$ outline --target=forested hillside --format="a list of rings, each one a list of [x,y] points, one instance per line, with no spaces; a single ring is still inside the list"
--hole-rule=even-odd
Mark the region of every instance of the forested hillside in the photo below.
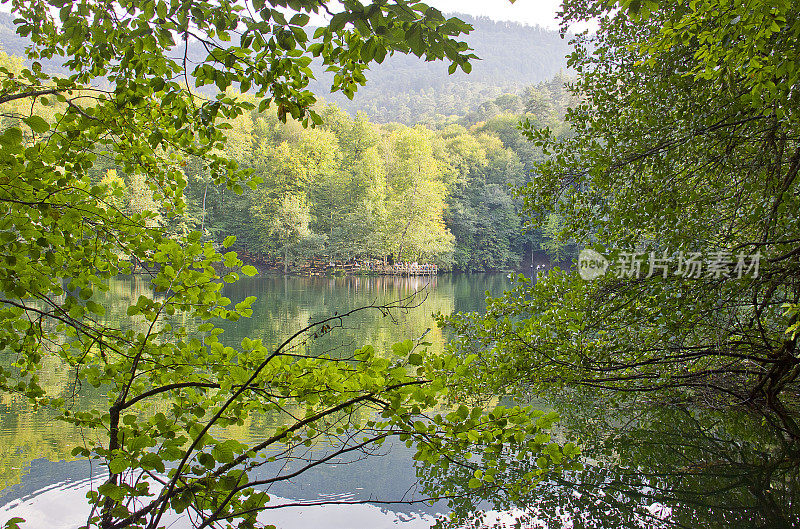
[[[199,229],[218,243],[231,234],[237,237],[235,248],[291,269],[312,258],[346,261],[352,259],[381,259],[391,254],[398,261],[434,263],[445,269],[468,271],[516,269],[524,256],[541,249],[559,251],[550,238],[552,230],[524,233],[513,188],[528,181],[531,167],[542,154],[523,137],[517,126],[522,118],[559,127],[557,96],[562,78],[527,89],[522,96],[506,95],[480,106],[480,121],[468,119],[436,129],[421,125],[375,124],[361,114],[354,118],[333,104],[318,108],[324,124],[310,130],[293,121],[281,124],[274,112],[251,112],[230,123],[228,154],[261,181],[255,189],[232,190],[216,184],[196,167],[186,166],[188,214],[181,218],[169,218],[148,196],[148,191],[135,175],[125,175],[115,166],[98,164],[97,180],[118,183],[122,193],[119,206],[132,214],[155,210],[157,223],[171,230]]]
[[[24,56],[24,51],[25,47],[29,41],[18,36],[15,29],[11,16],[7,13],[0,12],[0,44],[5,52],[11,55],[18,56]]]
[[[380,123],[397,122],[407,124],[439,122],[453,116],[461,118],[482,104],[506,93],[520,93],[526,86],[548,80],[566,70],[566,56],[569,52],[569,45],[556,31],[509,22],[497,22],[485,17],[474,18],[467,15],[457,15],[463,20],[473,26],[474,30],[465,38],[481,60],[474,61],[471,72],[467,74],[460,70],[448,76],[447,66],[439,62],[427,62],[412,55],[397,54],[386,57],[382,64],[372,64],[369,73],[369,82],[359,89],[352,101],[340,93],[330,94],[332,75],[319,67],[315,68],[317,80],[312,82],[310,88],[324,99],[354,115],[358,111],[365,112],[371,121]],[[16,35],[11,16],[0,12],[0,49],[12,55],[21,56],[28,41]],[[187,51],[192,63],[198,63],[205,55],[205,50],[195,42]],[[42,61],[45,70],[57,73],[65,72],[56,61]]]
[[[543,248],[559,258],[564,246],[551,242],[559,221],[553,217],[542,231],[525,233],[511,189],[526,182],[540,153],[517,129],[522,118],[560,130],[566,107],[572,103],[563,85],[568,79],[562,70],[567,47],[556,32],[483,18],[463,17],[475,28],[468,41],[480,57],[469,75],[459,71],[449,76],[444,65],[404,55],[388,56],[382,64],[373,66],[369,83],[359,89],[353,102],[341,95],[317,106],[325,122],[317,129],[306,129],[296,122],[281,123],[273,109],[245,114],[230,124],[228,154],[262,181],[260,187],[238,191],[216,184],[197,167],[185,166],[187,210],[181,218],[170,217],[153,198],[142,175],[128,174],[111,162],[95,163],[95,180],[120,187],[117,206],[130,214],[154,213],[149,222],[174,231],[199,230],[218,243],[228,235],[236,235],[236,248],[288,269],[309,259],[387,258],[434,263],[445,269],[468,271],[519,269],[524,257]],[[0,13],[0,38],[5,49],[21,55],[27,41],[16,35],[9,15]],[[332,81],[323,73],[312,88],[319,93]],[[10,70],[21,69],[22,59],[6,59]],[[56,63],[44,62],[44,68],[58,75],[62,71]],[[203,50],[190,47],[187,54],[200,60]]]
[[[322,126],[306,129],[297,121],[280,122],[273,108],[262,113],[255,109],[227,123],[228,155],[260,182],[253,188],[228,188],[191,163],[181,166],[187,182],[183,194],[189,206],[182,216],[172,216],[162,208],[141,174],[127,173],[100,150],[93,168],[93,181],[117,188],[115,206],[129,216],[144,215],[147,223],[177,234],[197,230],[216,243],[233,234],[237,240],[235,248],[289,271],[312,257],[336,260],[393,258],[399,261],[434,263],[443,268],[462,271],[505,270],[520,267],[523,257],[543,248],[556,257],[563,248],[552,242],[558,224],[556,218],[541,231],[525,233],[513,189],[529,180],[534,163],[542,158],[539,150],[524,138],[518,126],[522,118],[564,134],[562,115],[570,101],[562,86],[566,79],[561,77],[525,89],[521,95],[506,94],[484,103],[456,123],[436,127],[373,123],[363,113],[353,117],[335,105],[318,105]],[[4,128],[29,109],[17,108],[13,102],[5,104]],[[51,106],[41,108],[40,117],[52,123],[63,109]],[[2,64],[11,71],[22,69],[22,60],[3,55]]]
[[[485,17],[474,18],[467,15],[456,15],[475,28],[465,39],[481,60],[474,62],[471,72],[467,74],[459,70],[448,76],[446,65],[436,62],[426,62],[414,56],[398,55],[387,57],[384,63],[370,67],[368,83],[358,91],[352,101],[338,93],[327,98],[349,112],[363,111],[373,120],[379,122],[398,122],[409,124],[439,120],[448,116],[462,116],[486,101],[491,100],[505,93],[518,93],[526,86],[547,80],[566,69],[566,56],[569,52],[569,45],[556,31],[509,22],[497,22]],[[326,94],[330,85],[330,77],[322,72],[312,87],[317,94]]]
[[[506,94],[479,106],[478,110],[459,122],[438,128],[372,123],[362,113],[354,118],[333,104],[319,109],[324,124],[316,129],[303,129],[298,122],[281,123],[273,113],[252,113],[236,120],[228,132],[231,154],[262,181],[256,189],[244,189],[242,195],[209,183],[206,176],[189,169],[187,195],[194,228],[203,228],[215,241],[234,234],[240,249],[280,261],[290,268],[299,262],[318,256],[343,261],[353,258],[383,258],[391,253],[396,260],[428,262],[459,271],[507,270],[520,267],[523,256],[544,249],[556,258],[563,256],[564,246],[553,242],[559,219],[553,216],[543,230],[525,233],[513,189],[529,180],[533,165],[541,159],[541,151],[525,139],[517,125],[524,118],[539,126],[549,125],[559,134],[567,134],[560,117],[569,100],[563,89],[564,78],[558,78],[526,89],[520,96]]]

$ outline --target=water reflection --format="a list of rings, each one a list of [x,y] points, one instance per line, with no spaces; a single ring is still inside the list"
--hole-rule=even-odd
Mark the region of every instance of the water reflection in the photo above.
[[[510,282],[503,274],[479,274],[437,277],[307,277],[269,276],[243,279],[226,287],[224,293],[235,303],[251,295],[256,296],[252,317],[235,323],[218,322],[226,330],[221,339],[228,344],[238,343],[243,337],[260,338],[267,344],[277,344],[299,328],[337,313],[342,314],[361,306],[385,304],[417,294],[413,304],[418,306],[414,309],[397,313],[393,319],[376,310],[363,312],[343,322],[341,329],[314,346],[317,353],[340,347],[352,347],[370,344],[379,350],[388,348],[392,343],[421,336],[427,329],[431,329],[426,339],[439,349],[446,340],[430,316],[438,311],[448,315],[455,310],[483,310],[486,290],[499,294]]]
[[[433,312],[449,313],[454,310],[475,310],[483,307],[484,291],[501,292],[509,282],[504,275],[440,276],[430,283],[424,278],[374,277],[305,278],[274,276],[245,279],[226,288],[225,295],[235,303],[253,294],[258,297],[252,318],[241,320],[234,326],[228,322],[219,322],[226,330],[221,339],[228,344],[238,344],[243,337],[260,338],[267,344],[276,344],[301,325],[371,303],[386,303],[422,290],[425,298],[418,308],[398,313],[395,321],[384,317],[380,312],[364,313],[314,344],[318,351],[359,346],[370,343],[380,350],[395,342],[418,337],[429,328],[428,340],[440,348],[444,340],[431,318]],[[82,483],[91,475],[97,476],[82,461],[72,461],[71,448],[84,444],[84,438],[92,433],[58,421],[44,409],[35,410],[22,399],[6,394],[0,396],[0,507],[0,522],[7,520],[9,506],[25,496],[27,508],[43,508],[51,503],[43,495],[56,483]],[[271,493],[288,498],[319,499],[321,494],[346,494],[358,501],[380,498],[404,498],[415,481],[414,468],[407,450],[403,446],[383,457],[347,465],[328,466],[313,474],[304,474],[291,483],[275,486]],[[127,306],[143,295],[153,295],[150,286],[143,277],[112,280],[100,301],[106,309],[104,324],[116,327],[139,325],[126,315]],[[41,381],[52,394],[74,400],[76,411],[97,407],[105,400],[102,389],[74,386],[74,372],[56,363],[43,367]],[[247,441],[259,439],[273,429],[280,417],[253,416],[246,419],[244,425],[227,428],[223,435]],[[407,509],[395,508],[392,523],[438,512],[434,509],[412,504]],[[190,328],[195,324],[176,315],[171,324]],[[43,519],[41,523],[29,523],[28,527],[50,527]],[[63,492],[73,491],[70,484]]]
[[[800,528],[800,447],[759,417],[740,409],[650,402],[644,399],[621,399],[595,393],[567,392],[554,399],[553,404],[562,417],[561,436],[580,440],[585,458],[585,470],[550,477],[530,495],[507,507],[522,527],[727,528]],[[460,469],[419,468],[422,479],[433,477],[438,484],[448,480],[457,488],[468,478]],[[470,499],[458,502],[453,506],[474,522],[471,509],[490,506],[480,494]],[[517,464],[517,472],[524,472],[531,466],[522,462]]]
[[[634,514],[640,519],[660,518],[663,526],[720,528],[743,527],[795,527],[800,521],[800,447],[763,421],[762,417],[737,408],[655,403],[632,400],[616,401],[589,395],[576,395],[571,402],[563,404],[565,426],[571,433],[584,439],[587,455],[597,460],[576,480],[559,484],[582,493],[586,503],[599,500],[606,510],[595,508],[594,513],[610,513],[622,522],[627,522]]]
[[[348,456],[337,458],[289,480],[272,483],[265,491],[271,496],[270,507],[259,519],[266,524],[273,524],[283,529],[304,528],[318,523],[325,528],[385,527],[428,528],[444,509],[443,505],[429,505],[420,501],[424,497],[417,488],[411,450],[402,443],[387,443],[380,452],[369,458]],[[0,522],[15,516],[26,518],[28,527],[73,529],[85,523],[89,510],[85,497],[90,488],[102,483],[102,469],[86,460],[70,461],[50,461],[40,458],[32,461],[22,483],[0,493]],[[250,474],[254,480],[292,472],[292,462],[277,461],[267,464]],[[191,526],[187,520],[172,516],[166,526],[178,529]],[[301,465],[303,460],[297,459],[294,464]]]
[[[282,529],[306,529],[310,527],[323,527],[327,529],[349,529],[353,528],[390,529],[401,525],[407,529],[421,529],[430,527],[435,521],[435,517],[425,513],[403,513],[367,503],[359,504],[315,505],[295,506],[296,501],[272,495],[266,511],[259,516],[259,522],[274,525]],[[0,521],[18,517],[25,518],[27,528],[72,529],[85,525],[89,510],[85,498],[87,492],[102,482],[87,480],[76,480],[55,483],[26,497],[14,500],[0,507]],[[193,527],[190,519],[167,512],[161,523],[172,529],[187,529]]]
[[[518,517],[522,527],[684,527],[735,528],[800,527],[800,449],[759,418],[738,410],[621,399],[584,392],[567,392],[537,406],[556,409],[562,416],[561,437],[580,440],[586,458],[584,471],[551,476],[523,499],[471,492],[467,484],[472,473],[458,467],[414,466],[408,449],[399,444],[380,457],[349,463],[337,462],[273,487],[270,494],[293,501],[361,501],[423,497],[425,492],[413,490],[417,479],[465,493],[464,499],[452,505],[465,514],[475,507],[498,511],[480,521],[485,526],[500,524],[512,526]],[[15,514],[32,517],[28,527],[58,527],[57,520],[83,518],[89,470],[85,461],[69,461],[71,448],[82,443],[86,433],[56,421],[44,410],[33,410],[24,402],[4,394],[0,400],[0,523]],[[381,303],[400,298],[426,286],[422,278],[304,278],[273,276],[247,279],[226,288],[225,293],[234,303],[250,295],[258,296],[253,317],[225,327],[224,341],[233,345],[246,336],[276,343],[303,324],[374,302]],[[379,350],[396,341],[416,337],[432,327],[427,339],[440,348],[445,339],[429,316],[435,312],[483,310],[486,290],[499,294],[509,283],[504,275],[442,276],[426,287],[427,296],[419,308],[399,314],[395,323],[376,312],[364,314],[313,345],[321,350],[371,343]],[[271,511],[269,521],[281,527],[395,527],[401,523],[426,528],[444,505],[359,505],[294,508]],[[113,282],[106,299],[107,317],[121,324],[125,321],[125,306],[150,288],[142,279]],[[226,435],[248,441],[262,437],[280,418],[253,416],[242,427],[230,428]],[[75,392],[67,369],[48,364],[41,375],[50,390],[66,397]],[[104,397],[100,390],[80,387],[80,401],[86,407]],[[518,461],[515,472],[528,471],[536,462]],[[275,469],[265,467],[264,475],[274,475]]]

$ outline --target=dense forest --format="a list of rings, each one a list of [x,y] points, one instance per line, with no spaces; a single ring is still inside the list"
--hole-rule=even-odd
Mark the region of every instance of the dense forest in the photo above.
[[[352,100],[339,92],[329,92],[334,76],[316,61],[311,63],[316,79],[311,81],[310,88],[323,99],[353,115],[363,111],[370,121],[381,123],[397,122],[412,126],[419,123],[443,123],[462,118],[479,107],[505,94],[521,94],[526,87],[549,80],[567,71],[566,56],[570,50],[567,38],[562,38],[557,31],[510,22],[498,22],[485,17],[472,17],[468,15],[455,15],[475,28],[465,39],[480,60],[473,61],[470,73],[459,70],[449,75],[447,66],[439,62],[429,62],[415,56],[398,53],[386,56],[382,63],[373,63],[367,73],[370,81],[358,90]],[[0,12],[0,49],[11,55],[23,56],[30,41],[16,35],[11,15]],[[202,61],[206,50],[195,41],[187,50],[188,57],[195,63]],[[43,70],[64,75],[68,71],[56,60],[41,59]],[[214,94],[201,86],[200,91]]]
[[[382,259],[391,254],[396,261],[435,263],[441,268],[462,271],[503,270],[517,268],[532,251],[547,250],[556,258],[561,248],[552,241],[552,229],[525,233],[512,189],[528,181],[533,164],[542,157],[538,149],[525,140],[518,126],[521,118],[558,126],[565,104],[564,77],[528,88],[521,96],[504,95],[485,103],[457,123],[434,127],[371,123],[363,113],[353,117],[332,104],[318,108],[324,124],[311,130],[292,120],[282,124],[274,113],[253,111],[230,123],[227,153],[261,182],[256,188],[244,187],[239,193],[213,183],[198,167],[186,166],[188,212],[184,219],[156,218],[162,224],[177,223],[185,228],[202,229],[210,240],[221,242],[226,236],[236,235],[235,248],[283,266],[286,271],[313,258],[340,261],[355,259]],[[158,209],[154,203],[143,200],[144,187],[136,178],[106,167],[106,181],[112,173],[126,191],[120,204],[132,213]]]
[[[392,55],[370,69],[370,83],[359,90],[352,101],[339,92],[317,106],[324,122],[316,129],[305,129],[298,121],[281,122],[274,110],[249,112],[229,124],[227,153],[262,182],[257,188],[229,189],[223,184],[214,184],[197,164],[185,166],[187,211],[181,218],[170,218],[151,197],[143,178],[101,160],[93,169],[95,181],[118,184],[123,192],[116,205],[128,213],[154,212],[153,223],[174,230],[200,230],[217,243],[232,233],[237,238],[235,249],[290,271],[294,265],[312,258],[341,261],[371,258],[434,263],[444,270],[481,271],[518,269],[530,266],[533,252],[546,251],[555,259],[563,258],[565,245],[552,240],[559,223],[554,217],[546,228],[526,233],[511,189],[528,181],[541,152],[522,136],[519,125],[524,118],[564,133],[563,116],[572,99],[565,88],[569,78],[564,72],[567,44],[554,30],[464,16],[475,29],[467,40],[480,57],[469,75],[461,71],[449,76],[445,65],[402,54]],[[22,56],[27,40],[16,36],[10,16],[0,12],[0,42],[6,50]],[[332,77],[317,67],[317,78],[310,86],[324,95]],[[44,69],[63,74],[63,68],[53,60],[43,62]],[[197,44],[187,52],[200,58],[202,48]],[[24,63],[21,58],[13,62],[18,72]],[[512,54],[527,49],[522,60]]]
[[[484,103],[454,122],[435,127],[372,123],[362,112],[353,117],[334,105],[318,106],[323,125],[306,129],[298,121],[281,122],[274,111],[251,111],[227,123],[227,154],[261,184],[230,189],[224,184],[215,184],[199,165],[190,162],[183,167],[187,183],[184,193],[189,207],[177,218],[164,211],[140,174],[128,173],[102,154],[92,170],[95,181],[120,188],[114,206],[128,214],[150,215],[150,224],[175,232],[202,231],[207,239],[220,244],[228,235],[236,236],[235,248],[265,264],[270,264],[288,271],[314,258],[342,262],[354,259],[382,259],[435,264],[445,270],[470,271],[506,270],[521,267],[523,258],[543,249],[559,259],[564,245],[553,243],[553,229],[524,232],[513,188],[527,182],[534,164],[542,158],[539,150],[524,138],[518,124],[523,119],[562,130],[563,113],[570,103],[564,84],[569,80],[561,75],[525,89],[521,95],[505,94]],[[11,69],[21,70],[21,59],[4,59]]]
[[[383,63],[371,66],[368,73],[369,81],[351,100],[341,94],[323,95],[329,90],[331,76],[320,70],[318,80],[311,85],[314,91],[352,114],[363,110],[371,120],[383,123],[395,121],[409,125],[445,121],[454,116],[462,117],[483,104],[507,93],[519,94],[527,86],[549,80],[567,68],[566,57],[570,50],[568,38],[562,39],[557,31],[510,22],[498,22],[488,18],[457,14],[459,18],[470,24],[474,29],[465,39],[480,59],[474,62],[469,74],[459,70],[448,76],[447,65],[436,62],[426,62],[414,56],[398,54],[388,57]]]

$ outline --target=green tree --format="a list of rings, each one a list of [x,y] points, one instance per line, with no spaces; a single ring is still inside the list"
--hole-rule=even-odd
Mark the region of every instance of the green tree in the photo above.
[[[251,314],[252,297],[233,306],[221,293],[222,284],[256,272],[231,252],[219,253],[235,241],[230,235],[220,247],[205,241],[199,232],[171,233],[149,223],[147,215],[126,213],[113,206],[113,184],[99,182],[98,159],[111,159],[125,175],[141,174],[165,218],[185,213],[186,166],[192,162],[210,183],[239,193],[251,172],[226,155],[225,131],[245,112],[274,105],[279,120],[291,117],[306,126],[319,122],[308,87],[312,55],[333,72],[333,89],[353,96],[368,64],[399,51],[469,69],[470,52],[457,38],[471,28],[457,19],[446,19],[436,9],[404,0],[366,4],[345,0],[311,39],[305,31],[311,15],[332,8],[316,0],[233,2],[130,0],[114,3],[12,0],[18,34],[31,37],[31,67],[17,74],[0,68],[0,105],[25,103],[18,123],[0,132],[0,342],[0,387],[53,409],[60,419],[100,434],[96,443],[78,447],[72,453],[97,460],[108,472],[89,498],[93,506],[87,526],[163,528],[165,512],[190,513],[199,528],[220,524],[253,527],[269,496],[259,488],[294,475],[285,473],[261,480],[251,479],[247,471],[264,464],[271,448],[282,447],[277,456],[291,458],[293,450],[324,438],[336,445],[330,455],[350,453],[395,437],[417,446],[417,459],[431,462],[452,447],[463,451],[465,439],[482,445],[489,456],[510,442],[540,451],[536,436],[541,429],[529,409],[468,410],[471,421],[459,414],[425,414],[439,405],[446,386],[434,376],[437,370],[457,368],[454,357],[428,355],[425,343],[403,342],[383,357],[367,345],[342,358],[304,355],[301,340],[328,333],[347,313],[304,326],[280,344],[244,339],[238,347],[221,345],[213,318],[233,321]],[[99,298],[113,277],[131,272],[131,263],[148,263],[152,294],[144,292],[129,306],[124,319],[110,318]],[[70,370],[72,380],[104,390],[103,405],[72,409],[71,400],[50,392],[40,376],[42,365],[54,359]],[[259,441],[226,440],[218,429],[242,423],[252,412],[283,418]],[[56,79],[43,74],[39,60],[62,59],[70,75]],[[508,487],[525,486],[547,473],[542,469]],[[205,52],[189,61],[187,53],[197,42]],[[36,113],[39,107],[55,108],[52,121]],[[233,85],[259,102],[226,91]],[[554,462],[562,461],[559,452],[547,452]],[[324,462],[324,458],[309,462],[301,471]],[[391,303],[375,309],[389,311],[399,306]],[[217,269],[233,269],[220,278]]]
[[[510,186],[522,182],[523,170],[518,158],[510,149],[506,149],[498,138],[484,133],[470,134],[461,127],[451,126],[444,130],[445,146],[451,167],[454,171],[452,184],[447,199],[447,208],[444,215],[444,221],[455,237],[454,269],[476,271],[508,269],[515,266],[519,259],[519,248],[515,248],[521,229],[516,204],[512,197]]]
[[[313,205],[314,229],[327,234],[329,238],[328,250],[331,256],[345,260],[352,257],[380,256],[383,252],[378,234],[381,219],[379,213],[385,205],[385,170],[378,146],[381,132],[360,114],[353,120],[336,107],[327,107],[323,113],[324,127],[335,135],[340,149],[340,154],[338,167],[314,183],[310,193]]]
[[[551,155],[520,193],[528,213],[539,225],[555,213],[561,220],[560,241],[571,237],[608,255],[613,266],[602,279],[588,283],[569,273],[556,273],[534,285],[524,280],[515,291],[489,302],[487,317],[462,316],[450,322],[464,335],[458,346],[478,355],[493,388],[527,384],[540,391],[570,383],[629,391],[667,391],[690,395],[701,390],[718,390],[738,403],[763,404],[777,415],[787,435],[800,437],[796,411],[788,406],[797,387],[800,365],[796,332],[800,269],[800,205],[797,64],[783,60],[797,47],[800,18],[794,2],[595,2],[571,1],[564,4],[563,24],[599,19],[599,32],[580,35],[571,63],[579,74],[575,89],[585,100],[567,114],[575,137],[558,140],[552,132],[526,127],[529,137]],[[620,266],[636,252],[643,268],[638,278]],[[685,261],[694,252],[702,253],[700,274],[686,272]],[[651,258],[670,267],[647,270]]]
[[[290,251],[302,240],[308,238],[311,234],[309,227],[310,217],[308,206],[302,198],[292,195],[285,195],[280,202],[269,228],[270,232],[277,240],[279,245],[283,251],[284,265],[284,273],[288,272]]]
[[[389,139],[390,150],[385,154],[391,158],[387,165],[387,221],[385,225],[387,245],[395,254],[397,261],[425,260],[436,259],[441,263],[449,263],[453,247],[453,236],[444,224],[443,215],[447,190],[443,153],[437,152],[439,147],[432,132],[421,127],[409,128],[403,127],[394,132]]]
[[[276,218],[284,196],[304,196],[308,187],[308,178],[299,149],[285,141],[276,145],[264,144],[259,147],[256,156],[261,156],[260,160],[254,163],[254,174],[265,182],[251,193],[249,204],[250,216],[253,221],[255,235],[253,249],[266,254],[280,253],[282,246],[276,243],[274,227],[279,222]]]

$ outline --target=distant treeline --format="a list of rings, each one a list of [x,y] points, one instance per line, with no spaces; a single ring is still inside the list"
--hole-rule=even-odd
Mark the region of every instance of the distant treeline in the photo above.
[[[371,121],[379,123],[399,122],[408,125],[439,122],[454,116],[462,118],[471,110],[486,102],[507,93],[520,93],[527,86],[548,80],[567,69],[566,56],[571,50],[567,39],[562,39],[557,31],[510,22],[497,22],[485,17],[454,14],[475,28],[465,39],[481,59],[474,61],[469,75],[459,70],[448,76],[447,66],[439,62],[427,62],[414,56],[398,54],[386,57],[383,63],[373,65],[367,75],[368,83],[359,89],[352,101],[340,93],[329,94],[333,75],[315,63],[311,63],[317,79],[309,86],[315,94],[354,115],[363,111]],[[12,55],[23,56],[29,41],[16,35],[11,15],[0,12],[0,49]],[[200,43],[190,43],[187,53],[191,62],[200,62],[207,52]],[[68,74],[58,61],[41,60],[44,70],[59,75]]]
[[[186,192],[192,227],[202,229],[216,242],[231,234],[237,237],[236,248],[293,266],[321,256],[337,261],[387,257],[390,253],[395,261],[434,263],[445,270],[474,271],[515,269],[529,252],[544,249],[556,255],[561,249],[547,236],[558,229],[555,217],[545,231],[525,233],[512,188],[529,180],[534,165],[541,157],[541,152],[524,138],[517,127],[521,117],[564,131],[561,117],[570,100],[563,87],[564,77],[528,88],[522,96],[504,95],[482,105],[464,119],[435,127],[372,123],[362,114],[353,117],[332,104],[319,109],[324,125],[310,130],[295,122],[282,123],[271,113],[252,113],[236,119],[228,133],[228,153],[261,182],[255,189],[245,188],[240,195],[213,183],[197,168],[187,167],[188,184]]]

